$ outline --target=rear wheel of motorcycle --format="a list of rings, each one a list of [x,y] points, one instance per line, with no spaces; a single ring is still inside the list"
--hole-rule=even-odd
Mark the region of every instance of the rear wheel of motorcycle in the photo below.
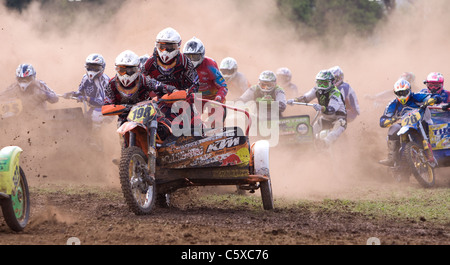
[[[157,193],[154,178],[148,175],[147,162],[147,158],[142,150],[134,145],[123,150],[120,162],[120,181],[125,200],[130,209],[137,215],[141,215],[150,214],[154,207]],[[148,159],[155,159],[155,157],[151,157]]]
[[[4,218],[8,226],[14,231],[19,232],[23,230],[26,226],[29,220],[30,206],[29,190],[25,174],[21,167],[19,166],[20,177],[19,180],[19,185],[16,191],[9,198],[1,200],[1,206]]]
[[[410,142],[406,144],[405,149],[404,155],[406,156],[406,160],[408,165],[411,169],[414,176],[417,180],[423,187],[428,188],[433,187],[435,183],[435,179],[434,168],[429,165],[426,151],[424,150],[422,146],[414,142]]]

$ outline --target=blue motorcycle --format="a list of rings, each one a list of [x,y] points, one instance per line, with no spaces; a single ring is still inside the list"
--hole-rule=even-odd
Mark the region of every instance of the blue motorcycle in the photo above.
[[[397,133],[400,137],[401,146],[399,152],[399,158],[392,169],[395,177],[398,179],[408,177],[412,174],[421,185],[427,188],[434,186],[436,177],[434,169],[441,166],[450,166],[450,145],[449,140],[450,116],[450,112],[443,112],[441,108],[437,107],[421,107],[421,108],[409,110],[401,117],[401,124],[402,128]]]

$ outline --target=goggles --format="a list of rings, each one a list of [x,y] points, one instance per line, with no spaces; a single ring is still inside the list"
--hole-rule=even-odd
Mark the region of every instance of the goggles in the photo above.
[[[174,51],[178,49],[178,44],[174,43],[170,43],[158,42],[157,41],[156,46],[161,52],[165,51],[169,52],[169,53]]]
[[[34,77],[32,76],[28,76],[26,77],[17,77],[17,81],[20,83],[28,83],[32,81],[33,81]]]
[[[185,54],[191,61],[195,62],[200,61],[203,57],[203,55],[201,54]]]
[[[410,90],[401,90],[393,92],[397,95],[395,96],[401,97],[405,97],[409,95],[410,94]]]
[[[235,73],[237,71],[234,69],[220,69],[220,72],[222,72],[222,74],[227,75],[231,75]]]
[[[134,66],[116,66],[116,70],[119,75],[121,75],[121,76],[126,74],[130,76],[138,72],[138,67]]]
[[[273,89],[276,85],[276,83],[275,82],[265,81],[260,81],[259,83],[260,87],[264,90],[268,90]]]
[[[428,89],[432,92],[434,93],[435,92],[439,91],[443,87],[442,83],[428,83],[426,84]]]
[[[331,81],[329,80],[316,80],[317,87],[322,88],[327,88],[331,87]]]
[[[96,64],[87,64],[85,67],[87,71],[89,71],[98,72],[102,70],[104,68],[100,65]]]

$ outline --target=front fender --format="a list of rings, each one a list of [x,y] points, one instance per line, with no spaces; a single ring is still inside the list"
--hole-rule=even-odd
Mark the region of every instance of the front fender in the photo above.
[[[411,128],[413,129],[417,129],[413,126],[404,126],[398,131],[397,135],[399,135],[399,136],[404,134],[408,132],[410,128],[411,130]]]
[[[11,195],[16,189],[19,184],[20,177],[19,162],[19,157],[23,150],[17,146],[8,146],[0,150],[0,194],[2,193],[7,195]]]

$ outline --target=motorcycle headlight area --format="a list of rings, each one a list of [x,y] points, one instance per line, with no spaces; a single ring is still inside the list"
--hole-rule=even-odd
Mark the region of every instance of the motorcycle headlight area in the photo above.
[[[299,134],[304,135],[308,133],[309,129],[308,125],[304,123],[302,123],[298,125],[296,129]]]

